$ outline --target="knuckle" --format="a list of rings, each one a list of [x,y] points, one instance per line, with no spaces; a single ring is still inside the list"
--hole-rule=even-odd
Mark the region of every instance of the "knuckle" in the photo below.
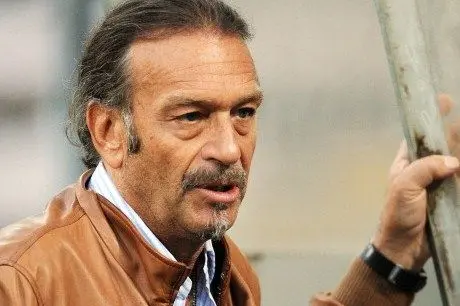
[[[443,157],[440,155],[431,155],[420,159],[413,163],[419,168],[423,171],[424,170],[429,172],[430,173],[435,173],[438,169],[443,163]]]

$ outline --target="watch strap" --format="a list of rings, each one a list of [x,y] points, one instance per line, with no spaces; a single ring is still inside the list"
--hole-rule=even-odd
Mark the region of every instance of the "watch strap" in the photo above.
[[[376,249],[374,245],[370,243],[364,250],[361,255],[362,260],[375,272],[402,291],[406,292],[415,293],[421,290],[426,285],[427,279],[425,271],[423,269],[419,272],[408,270],[386,258],[381,252]]]

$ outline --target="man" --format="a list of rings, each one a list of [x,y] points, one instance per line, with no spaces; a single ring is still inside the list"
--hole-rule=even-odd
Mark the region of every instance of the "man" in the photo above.
[[[132,0],[121,4],[109,13],[88,42],[81,62],[76,93],[70,109],[71,128],[77,133],[83,152],[83,161],[91,170],[84,173],[76,184],[67,188],[51,200],[43,216],[18,223],[2,230],[0,234],[0,305],[260,305],[259,283],[247,260],[234,243],[223,234],[234,224],[245,191],[256,140],[256,112],[262,101],[262,94],[252,59],[245,42],[250,37],[247,25],[235,11],[218,0]],[[424,234],[426,199],[425,187],[433,181],[452,175],[459,169],[458,160],[452,157],[431,156],[408,165],[407,150],[403,146],[391,170],[388,200],[384,208],[379,229],[363,257],[355,261],[337,289],[330,294],[318,295],[311,300],[312,305],[409,305],[414,293],[423,286],[423,276],[419,273],[428,257]],[[389,276],[381,268],[390,265],[393,274]]]

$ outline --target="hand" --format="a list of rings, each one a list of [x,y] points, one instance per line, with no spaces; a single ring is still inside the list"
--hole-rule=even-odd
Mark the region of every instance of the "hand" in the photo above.
[[[386,204],[382,212],[378,230],[372,241],[376,248],[388,258],[407,269],[418,271],[423,267],[430,255],[425,233],[427,197],[426,187],[435,180],[439,180],[455,174],[460,169],[458,159],[454,157],[434,155],[417,160],[409,164],[407,146],[403,143],[390,169],[388,194]]]

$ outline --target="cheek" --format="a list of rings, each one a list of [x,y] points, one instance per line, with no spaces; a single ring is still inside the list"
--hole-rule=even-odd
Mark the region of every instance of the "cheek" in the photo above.
[[[256,146],[256,139],[257,141],[256,133],[251,134],[244,137],[245,138],[241,143],[241,160],[243,168],[248,172],[251,164],[252,159]]]
[[[160,137],[156,137],[156,135],[146,135],[140,137],[141,145],[140,152],[132,157],[139,159],[138,163],[143,167],[145,178],[151,180],[153,184],[157,184],[160,189],[169,189],[171,184],[174,180],[174,176],[178,165],[174,147],[172,147],[170,141],[165,140]]]
[[[155,159],[155,165],[161,171],[160,174],[171,186],[164,186],[167,188],[180,188],[184,174],[190,169],[191,165],[196,158],[199,152],[199,146],[191,141],[183,141],[175,139],[169,139],[169,141],[162,142],[161,145],[157,146],[155,151],[151,152]]]

